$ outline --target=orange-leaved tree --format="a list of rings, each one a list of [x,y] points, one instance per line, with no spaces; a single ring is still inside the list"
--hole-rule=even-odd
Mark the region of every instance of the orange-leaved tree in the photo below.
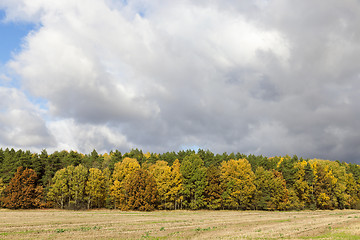
[[[42,194],[43,190],[41,186],[37,186],[37,175],[35,171],[27,168],[24,171],[23,167],[19,167],[13,177],[10,181],[9,185],[4,189],[2,198],[3,206],[7,208],[13,209],[17,209],[21,208],[24,209],[40,207],[42,204]]]

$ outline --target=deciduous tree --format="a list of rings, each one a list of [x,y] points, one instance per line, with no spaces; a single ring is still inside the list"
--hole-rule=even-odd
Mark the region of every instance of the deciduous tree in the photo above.
[[[289,192],[286,186],[285,180],[283,178],[281,173],[275,170],[266,170],[262,167],[258,167],[255,173],[256,178],[255,179],[255,183],[257,191],[256,192],[256,204],[255,202],[257,208],[263,210],[285,210],[290,205],[289,198]]]
[[[159,196],[160,203],[159,206],[160,209],[166,209],[171,208],[172,203],[170,199],[171,184],[172,180],[171,168],[166,161],[157,161],[156,163],[150,166],[149,170],[150,172],[153,176],[156,182]]]
[[[183,178],[180,169],[181,165],[178,159],[176,159],[173,163],[171,169],[171,174],[170,189],[168,195],[169,195],[169,199],[173,204],[173,209],[178,209],[183,199],[182,193],[183,189]]]
[[[223,197],[224,201],[224,207],[231,209],[249,209],[253,206],[251,203],[255,193],[256,188],[254,183],[255,175],[252,171],[250,163],[245,159],[234,160],[232,159],[228,161],[221,164],[221,182],[224,189]]]
[[[47,194],[47,198],[48,200],[53,202],[56,206],[62,209],[64,208],[66,203],[69,201],[70,195],[69,187],[68,182],[69,178],[67,168],[63,168],[63,169],[58,170],[52,180],[52,184]]]
[[[73,205],[74,208],[78,208],[82,207],[82,204],[86,202],[85,188],[87,182],[88,172],[87,168],[80,164],[81,165],[75,166],[77,167],[70,166],[68,170],[68,174],[69,180],[68,182],[70,195],[70,199],[69,206]]]
[[[132,173],[125,181],[124,185],[124,189],[127,195],[126,202],[122,206],[122,210],[131,210],[150,211],[155,209],[158,197],[157,186],[154,177],[146,170],[139,168]]]
[[[140,169],[140,165],[136,159],[132,158],[125,157],[122,162],[119,162],[114,165],[114,171],[112,177],[113,184],[112,185],[110,189],[111,189],[111,196],[113,200],[114,206],[116,208],[126,208],[126,204],[128,200],[128,195],[124,186],[124,185],[127,180],[136,170]]]
[[[206,175],[206,179],[207,185],[205,189],[204,196],[204,200],[207,208],[212,210],[216,209],[220,209],[222,206],[222,199],[223,189],[221,185],[221,173],[219,168],[213,165],[208,168],[207,167]]]
[[[92,206],[96,206],[98,208],[103,207],[105,202],[106,195],[106,180],[101,170],[96,168],[90,168],[88,177],[85,189],[85,193],[87,200],[87,206],[89,210]]]
[[[293,188],[299,200],[299,208],[302,209],[307,208],[314,209],[315,207],[314,194],[313,195],[314,189],[313,190],[314,181],[314,177],[312,169],[309,162],[305,161],[300,161],[302,162],[299,162],[294,165],[295,171],[295,181],[293,185]]]
[[[24,171],[23,167],[19,167],[13,178],[11,180],[8,186],[4,189],[3,194],[2,202],[4,207],[14,209],[24,208],[23,209],[40,207],[42,203],[42,187],[37,185],[37,176],[35,171],[27,168]]]

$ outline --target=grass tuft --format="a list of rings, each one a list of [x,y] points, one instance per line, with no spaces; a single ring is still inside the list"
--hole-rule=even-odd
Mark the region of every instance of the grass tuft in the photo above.
[[[66,231],[65,229],[56,229],[55,232],[58,233],[62,233]]]

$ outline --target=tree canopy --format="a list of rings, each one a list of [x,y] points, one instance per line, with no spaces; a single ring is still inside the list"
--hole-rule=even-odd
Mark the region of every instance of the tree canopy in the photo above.
[[[9,149],[0,149],[0,203],[2,207],[17,209],[24,208],[50,207],[75,209],[86,208],[113,208],[125,210],[184,209],[247,209],[270,210],[335,209],[360,208],[360,168],[357,164],[317,159],[305,159],[295,156],[269,157],[232,153],[214,154],[208,150],[169,152],[160,154],[146,152],[136,149],[124,154],[118,151],[100,154],[95,150],[88,154],[84,154],[73,151],[62,151],[49,154],[44,149],[40,154],[28,151]]]

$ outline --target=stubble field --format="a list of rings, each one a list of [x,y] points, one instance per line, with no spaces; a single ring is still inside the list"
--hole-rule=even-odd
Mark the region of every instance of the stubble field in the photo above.
[[[19,210],[15,211],[0,209],[0,239],[360,239],[360,211],[352,210],[317,211],[280,212],[246,211],[166,211],[144,212],[125,212],[113,210],[70,211],[56,210]]]

